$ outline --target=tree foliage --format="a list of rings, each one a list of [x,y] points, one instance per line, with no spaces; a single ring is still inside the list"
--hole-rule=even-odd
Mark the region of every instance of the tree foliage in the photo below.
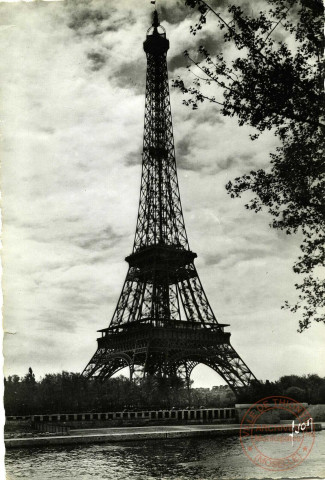
[[[195,388],[187,389],[183,379],[179,377],[166,378],[155,376],[148,376],[144,382],[131,382],[123,376],[112,378],[104,382],[99,382],[93,379],[87,379],[78,373],[66,372],[55,374],[47,374],[37,381],[31,369],[23,378],[13,374],[5,379],[4,404],[7,416],[14,415],[103,412],[139,409],[183,408],[190,407],[199,408],[203,406],[207,408],[230,407],[237,403],[253,402],[270,395],[288,395],[298,401],[304,401],[310,403],[325,403],[325,379],[315,374],[304,376],[292,375],[281,377],[278,381],[272,382],[267,381],[253,384],[248,388],[243,389],[238,399],[227,385],[209,388]]]
[[[174,406],[181,406],[185,408],[188,404],[188,391],[183,380],[178,377],[164,378],[156,376],[148,376],[143,383],[132,382],[122,376],[110,379],[104,382],[100,382],[95,379],[87,379],[78,373],[64,372],[57,374],[47,374],[37,382],[35,376],[30,367],[28,372],[23,378],[16,375],[8,376],[5,380],[4,402],[6,415],[27,415],[34,414],[91,412],[120,411],[124,409],[140,408],[170,408]]]
[[[264,397],[278,395],[287,396],[297,401],[305,402],[309,404],[323,404],[325,401],[325,379],[315,374],[302,375],[304,376],[294,375],[281,376],[279,380],[272,382],[268,381],[257,383],[253,383],[242,391],[239,401],[244,403],[248,402],[253,403]]]
[[[245,207],[258,213],[263,207],[273,216],[271,226],[290,234],[302,232],[301,255],[292,268],[304,278],[296,287],[299,291],[298,300],[294,306],[286,302],[283,308],[288,308],[293,312],[300,312],[299,331],[303,331],[311,325],[311,321],[325,322],[325,281],[322,277],[325,260],[324,244],[325,236],[325,210],[324,119],[323,114],[324,100],[323,81],[324,65],[322,61],[323,39],[322,31],[324,8],[321,0],[264,0],[265,9],[255,14],[247,14],[241,6],[230,5],[225,13],[220,13],[201,0],[186,0],[186,5],[199,10],[199,20],[191,30],[194,36],[203,28],[209,14],[216,20],[219,30],[215,35],[221,35],[220,41],[235,47],[237,53],[230,61],[220,51],[214,54],[201,45],[196,59],[186,50],[189,65],[196,77],[192,85],[187,86],[180,77],[173,83],[186,95],[185,104],[196,110],[203,101],[218,104],[221,115],[237,118],[239,125],[250,125],[256,129],[256,133],[250,137],[254,140],[265,130],[272,130],[282,143],[270,156],[270,168],[251,171],[227,184],[226,188],[231,197],[239,197],[247,190],[255,195]]]

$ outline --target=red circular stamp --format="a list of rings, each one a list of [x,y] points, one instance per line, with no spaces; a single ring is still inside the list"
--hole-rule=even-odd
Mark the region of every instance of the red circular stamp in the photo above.
[[[249,459],[256,465],[264,469],[274,471],[282,471],[294,468],[301,464],[309,455],[314,444],[315,438],[315,428],[313,420],[304,406],[300,403],[288,397],[282,396],[271,396],[262,399],[249,407],[243,416],[240,426],[240,441],[244,452]],[[280,423],[281,419],[285,420],[289,420],[289,423]]]

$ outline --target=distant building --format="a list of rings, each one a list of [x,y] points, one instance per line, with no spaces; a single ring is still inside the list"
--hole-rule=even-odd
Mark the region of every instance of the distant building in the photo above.
[[[198,388],[196,388],[192,389],[200,393],[205,394],[210,393],[211,389],[210,391],[210,388],[206,388],[200,387]]]
[[[213,391],[211,392],[230,391],[231,391],[230,387],[227,385],[221,385],[219,386],[213,386],[211,390]]]

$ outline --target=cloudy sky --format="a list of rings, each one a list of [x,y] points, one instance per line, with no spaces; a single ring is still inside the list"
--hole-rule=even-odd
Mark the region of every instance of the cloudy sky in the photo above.
[[[96,330],[107,327],[117,301],[127,270],[124,257],[131,252],[136,221],[140,181],[146,59],[142,48],[152,9],[149,0],[87,1],[70,0],[59,2],[0,3],[1,94],[3,225],[3,277],[5,336],[5,374],[25,374],[30,365],[38,378],[48,372],[82,371],[96,349]],[[250,142],[248,127],[238,127],[236,121],[222,118],[214,106],[205,105],[196,112],[182,105],[182,95],[171,88],[171,95],[176,151],[183,208],[191,249],[198,253],[197,269],[219,322],[231,324],[232,344],[258,378],[271,380],[285,374],[324,373],[320,357],[324,335],[322,325],[315,325],[302,335],[297,333],[298,318],[280,308],[285,299],[294,301],[296,276],[291,267],[299,252],[299,237],[290,237],[269,228],[270,216],[246,211],[243,204],[250,199],[232,200],[223,187],[231,179],[249,170],[267,165],[268,155],[277,145],[272,133],[265,134],[256,142]],[[216,23],[212,19],[198,37],[190,36],[189,28],[196,16],[179,0],[160,0],[161,19],[170,41],[168,57],[170,80],[178,75],[188,76],[182,52],[199,44],[217,45]],[[219,376],[206,367],[198,367],[193,373],[196,387],[223,383]]]

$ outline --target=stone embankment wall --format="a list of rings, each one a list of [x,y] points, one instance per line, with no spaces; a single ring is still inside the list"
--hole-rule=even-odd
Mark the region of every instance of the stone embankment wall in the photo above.
[[[321,404],[317,405],[308,405],[307,408],[308,412],[313,419],[314,422],[325,422],[325,405]]]
[[[281,420],[293,420],[297,419],[297,414],[294,412],[299,412],[302,408],[307,409],[309,413],[309,408],[307,403],[301,403],[297,404],[291,403],[287,403],[282,405],[276,404],[268,404],[267,406],[269,410],[265,412],[263,404],[256,405],[248,404],[239,404],[235,405],[239,423],[242,422],[247,411],[250,409],[250,414],[253,419],[254,416],[254,423],[259,424],[275,424],[280,423]]]
[[[128,412],[87,413],[77,414],[57,414],[53,415],[15,416],[7,417],[6,422],[5,431],[9,433],[17,431],[30,431],[33,422],[37,422],[52,423],[50,422],[64,424],[73,428],[90,428],[111,427],[134,426],[157,425],[194,424],[232,424],[241,423],[244,415],[251,405],[236,405],[235,408],[211,409],[175,410]],[[297,418],[285,410],[274,409],[269,416],[263,415],[262,423],[270,423],[275,424],[285,420],[289,420]],[[315,422],[325,422],[325,405],[312,405],[302,404],[308,411]]]
[[[72,428],[92,428],[111,427],[134,426],[157,425],[194,424],[203,424],[214,423],[218,424],[237,423],[238,420],[235,408],[224,408],[220,409],[203,409],[181,410],[170,410],[127,412],[89,413],[71,414],[33,415],[24,417],[12,416],[6,418],[6,432],[19,430],[19,425],[26,426],[31,426],[36,423],[61,423],[69,426]]]

